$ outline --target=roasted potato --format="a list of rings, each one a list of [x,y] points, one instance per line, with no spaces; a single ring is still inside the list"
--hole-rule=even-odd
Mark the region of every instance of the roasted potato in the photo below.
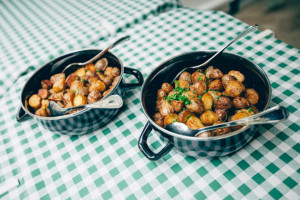
[[[199,95],[203,95],[203,93],[207,90],[207,86],[205,82],[203,81],[199,81],[190,86],[190,88],[191,90],[196,92],[198,96]]]
[[[77,95],[74,97],[73,104],[74,106],[78,106],[87,104],[87,98],[83,95]]]
[[[91,64],[88,64],[85,66],[86,70],[90,71],[91,72],[96,72],[96,68],[94,64],[93,63],[89,63]]]
[[[96,90],[92,91],[88,94],[87,99],[87,101],[89,104],[94,103],[100,100],[102,97],[101,93],[98,91],[94,91]]]
[[[192,99],[191,101],[190,99],[190,104],[187,104],[186,107],[189,111],[197,114],[201,114],[203,112],[204,108],[202,101],[198,99],[196,100]]]
[[[29,98],[29,102],[28,102],[30,107],[31,107],[36,110],[39,108],[40,108],[41,104],[41,97],[39,95],[35,94],[33,95]]]
[[[206,82],[206,77],[202,72],[196,71],[192,74],[192,81],[194,84],[200,81]]]
[[[213,106],[213,98],[209,93],[205,93],[202,97],[201,99],[203,103],[204,109],[205,110],[211,110]]]
[[[196,129],[203,128],[204,126],[200,119],[195,116],[190,116],[189,119],[187,119],[186,125],[191,129]]]
[[[47,89],[42,89],[44,88],[40,89],[39,89],[38,93],[38,97],[39,95],[41,99],[46,99],[50,94],[49,90]]]
[[[218,120],[221,121],[226,121],[228,117],[228,111],[226,110],[219,109],[215,109],[214,111],[218,116]]]
[[[196,92],[194,91],[188,90],[190,91],[183,92],[182,96],[184,96],[189,100],[196,100],[198,98]]]
[[[230,80],[236,80],[236,78],[230,75],[226,74],[222,77],[221,81],[222,80],[223,89],[224,88],[226,88]]]
[[[259,100],[259,96],[258,94],[254,89],[250,88],[251,89],[246,89],[245,96],[245,97],[249,103],[253,105],[257,104]]]
[[[192,75],[188,72],[184,72],[180,74],[182,75],[179,76],[179,81],[185,81],[189,83],[187,84],[192,84]]]
[[[184,80],[179,80],[175,82],[175,89],[176,87],[185,88],[189,88],[190,85],[188,84],[190,83]]]
[[[41,82],[41,86],[43,89],[47,89],[48,91],[52,86],[52,82],[51,84],[50,80],[42,80]]]
[[[245,90],[245,86],[240,82],[236,80],[230,80],[228,84],[225,89],[225,93],[226,95],[231,97],[234,98],[236,97],[241,96],[242,92],[246,91]]]
[[[182,110],[178,115],[179,121],[182,123],[186,123],[187,121],[190,117],[196,115],[191,112],[187,110]]]
[[[106,88],[106,85],[101,81],[100,80],[92,82],[90,87],[89,88],[89,92],[96,90],[95,91],[103,92]]]
[[[173,113],[169,113],[171,114],[166,115],[164,119],[164,126],[166,126],[171,123],[178,122],[179,122],[179,120],[177,114]]]
[[[233,99],[233,104],[235,108],[239,109],[244,108],[248,108],[250,105],[248,101],[243,97],[237,97]]]
[[[223,86],[221,80],[220,79],[216,79],[211,82],[210,83],[208,86],[208,89],[211,90],[215,91],[215,90],[219,91],[223,90]]]
[[[108,60],[105,58],[103,58],[99,60],[95,63],[95,67],[97,71],[105,71],[106,67],[107,69],[108,64]]]
[[[159,89],[157,92],[157,98],[159,99],[160,98],[164,98],[167,94],[163,89]]]
[[[174,109],[172,105],[167,101],[169,100],[163,99],[162,100],[159,106],[159,111],[161,114],[161,115],[165,117],[167,115],[171,113],[174,113]]]
[[[173,86],[168,83],[163,83],[161,87],[161,89],[165,91],[167,94],[173,90],[174,90]]]
[[[221,98],[220,96],[216,104],[216,109],[229,110],[232,106],[233,104],[231,99],[230,98],[221,96]]]
[[[221,128],[212,130],[211,132],[214,136],[218,136],[226,134],[230,132],[231,132],[231,128],[229,127],[224,127],[226,128]],[[218,121],[213,124],[214,125],[221,124],[222,122],[220,121]]]
[[[205,112],[201,114],[200,118],[202,122],[206,125],[211,125],[218,121],[218,116],[215,112],[209,110],[205,111]]]
[[[164,120],[163,116],[159,113],[155,113],[153,117],[154,120],[156,124],[157,124],[162,127],[164,126]]]
[[[218,79],[222,78],[223,74],[220,70],[215,68],[212,66],[211,66],[207,68],[205,72],[205,76],[209,78]]]
[[[245,79],[244,75],[240,72],[235,70],[232,70],[228,72],[228,75],[235,77],[238,81],[242,83]]]
[[[183,109],[184,103],[184,101],[171,100],[171,104],[173,107],[175,112],[179,112]]]

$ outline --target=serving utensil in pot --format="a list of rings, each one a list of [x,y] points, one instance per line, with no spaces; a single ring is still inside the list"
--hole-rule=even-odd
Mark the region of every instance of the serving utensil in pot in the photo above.
[[[76,71],[76,69],[80,68],[81,67],[86,65],[95,61],[109,51],[109,50],[122,43],[129,40],[130,38],[130,36],[124,36],[118,39],[106,48],[100,52],[98,54],[87,61],[82,63],[72,63],[68,65],[64,68],[62,72],[64,73]]]
[[[165,128],[170,131],[188,136],[192,136],[193,137],[205,132],[221,128],[237,126],[242,125],[247,125],[266,124],[277,123],[288,118],[289,114],[288,110],[284,107],[280,106],[275,106],[271,108],[251,116],[237,120],[210,126],[194,130],[190,129],[188,126],[183,123],[179,122],[175,122],[167,125]]]
[[[201,64],[199,65],[187,67],[182,69],[175,77],[173,81],[174,83],[174,80],[178,79],[178,78],[182,72],[186,71],[188,69],[197,69],[207,65],[208,64],[216,57],[220,54],[227,48],[232,44],[237,41],[244,36],[258,29],[258,25],[254,25],[256,26],[250,26],[236,37],[227,44],[221,49],[218,51],[212,56],[207,60]]]
[[[68,112],[74,110],[88,108],[107,109],[117,109],[122,107],[123,106],[123,102],[122,98],[118,95],[111,95],[104,99],[97,102],[91,104],[87,104],[79,106],[76,106],[68,108],[63,108],[61,107],[53,101],[49,101],[48,107],[52,116],[59,116],[63,115]]]

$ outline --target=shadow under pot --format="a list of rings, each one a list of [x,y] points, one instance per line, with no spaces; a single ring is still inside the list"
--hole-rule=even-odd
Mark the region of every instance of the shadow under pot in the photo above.
[[[152,71],[143,84],[141,95],[142,108],[148,120],[140,136],[138,144],[140,150],[149,160],[158,160],[168,153],[172,148],[186,155],[196,157],[216,157],[225,156],[237,151],[250,142],[253,138],[258,127],[258,125],[247,126],[232,132],[220,136],[204,137],[192,137],[183,135],[169,131],[157,125],[152,118],[157,111],[155,110],[157,97],[157,92],[164,82],[171,83],[178,73],[184,68],[188,66],[195,66],[202,63],[216,53],[215,51],[201,51],[183,54],[170,59],[160,65]],[[255,105],[259,111],[265,110],[269,104],[271,96],[271,88],[269,80],[265,72],[257,65],[250,60],[239,55],[228,53],[222,53],[217,57],[207,66],[201,69],[205,70],[209,66],[213,66],[220,69],[225,75],[231,70],[237,70],[244,74],[246,78],[244,83],[247,88],[254,88],[258,93],[260,98],[259,103]],[[148,137],[152,131],[159,135],[163,140],[167,139],[168,141],[166,145],[158,152],[151,150],[147,143]]]
[[[91,132],[102,127],[111,121],[121,108],[117,109],[104,109],[86,108],[74,113],[60,116],[50,117],[42,117],[34,114],[25,108],[25,102],[31,95],[36,94],[41,87],[41,81],[50,78],[53,74],[61,73],[68,64],[82,62],[90,59],[100,52],[102,50],[96,49],[86,49],[72,52],[59,57],[46,64],[36,71],[26,83],[22,90],[20,102],[21,104],[17,114],[17,121],[20,122],[24,121],[30,117],[32,117],[41,125],[46,129],[56,133],[67,135],[79,135]],[[107,96],[99,100],[100,101],[108,97],[108,96],[116,94],[124,98],[126,90],[133,89],[142,85],[144,80],[140,71],[128,67],[124,67],[122,61],[115,55],[109,52],[107,52],[103,57],[107,58],[109,66],[118,67],[120,71],[120,79]],[[137,79],[136,83],[125,83],[124,78],[124,74],[128,74],[132,75]],[[69,74],[65,73],[67,77]]]

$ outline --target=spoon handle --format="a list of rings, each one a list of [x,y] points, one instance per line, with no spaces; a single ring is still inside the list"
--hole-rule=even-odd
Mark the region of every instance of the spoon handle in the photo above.
[[[243,125],[247,125],[264,124],[275,123],[279,122],[288,118],[289,114],[288,110],[284,107],[280,106],[275,106],[271,108],[254,115],[238,120],[224,123],[211,126],[202,128],[198,130],[196,135],[197,135],[203,132],[204,132],[220,128],[230,127],[234,126]]]
[[[93,62],[102,56],[112,48],[124,42],[129,40],[130,38],[130,36],[126,35],[128,36],[124,36],[120,38],[114,42],[109,46],[105,49],[103,50],[98,54],[89,60],[83,63],[82,64],[82,65],[86,65],[92,62]]]
[[[206,65],[217,56],[221,53],[233,43],[235,42],[244,36],[253,31],[257,29],[259,27],[257,25],[253,26],[250,26],[236,37],[231,41],[215,54],[205,62],[200,65],[192,67],[195,68],[201,67]]]

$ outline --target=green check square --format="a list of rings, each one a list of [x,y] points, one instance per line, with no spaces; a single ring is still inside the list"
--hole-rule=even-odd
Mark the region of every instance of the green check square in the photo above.
[[[168,177],[167,179],[166,175],[162,173],[162,175],[161,173],[158,177],[157,175],[157,180],[161,183],[165,182],[166,180],[167,182]]]
[[[229,170],[227,171],[223,174],[228,180],[231,180],[237,176],[230,170]]]
[[[182,180],[182,183],[187,187],[191,186],[194,182],[193,181],[190,177],[186,177],[186,178]]]
[[[284,195],[282,193],[275,188],[273,189],[269,192],[269,195],[273,197],[275,199],[279,199]]]
[[[243,184],[237,189],[245,196],[251,191],[247,185]]]
[[[285,185],[291,189],[292,189],[298,184],[300,183],[298,183],[293,179],[291,177],[287,177],[283,182]]]
[[[261,175],[258,173],[257,174],[252,177],[252,178],[257,184],[261,184],[262,183],[265,181],[265,178]]]
[[[128,188],[128,185],[126,181],[124,180],[120,182],[117,184],[117,185],[120,190],[122,190],[126,188],[127,186]]]
[[[214,181],[209,184],[209,186],[213,189],[211,190],[216,191],[220,189],[221,188],[221,184],[216,180],[214,180]]]
[[[171,198],[173,198],[179,194],[178,190],[174,187],[170,188],[167,192]]]
[[[152,186],[148,183],[142,187],[143,192],[146,194],[147,194],[151,191],[153,190]]]
[[[271,163],[265,168],[267,169],[273,174],[275,174],[279,169],[277,166],[272,163]]]

